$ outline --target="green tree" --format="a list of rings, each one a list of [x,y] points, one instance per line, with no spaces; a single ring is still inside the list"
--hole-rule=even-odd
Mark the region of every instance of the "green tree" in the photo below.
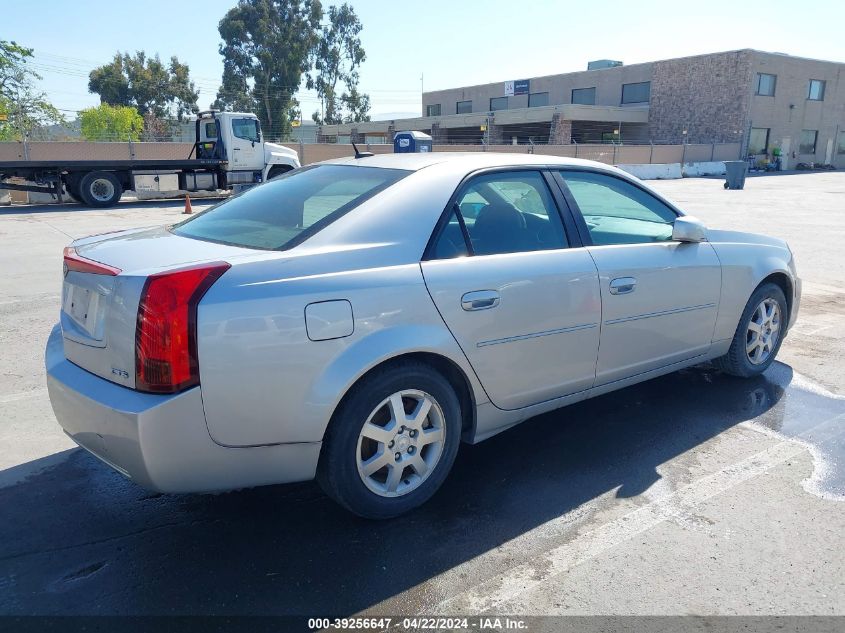
[[[309,75],[307,85],[308,89],[316,89],[322,105],[321,112],[315,112],[312,117],[316,123],[334,124],[344,122],[369,121],[367,113],[369,109],[369,96],[358,92],[359,67],[367,58],[360,39],[360,33],[363,27],[353,8],[348,3],[328,8],[328,22],[322,26],[315,54],[313,75]],[[346,90],[341,94],[341,88]]]
[[[169,64],[165,64],[158,56],[148,57],[144,51],[138,51],[133,55],[117,52],[110,63],[95,69],[89,74],[89,91],[99,95],[102,103],[117,106],[135,107],[142,116],[151,113],[159,119],[180,118],[188,114],[198,112],[197,102],[199,94],[190,78],[189,67],[181,63],[176,56],[171,57]]]
[[[35,89],[34,82],[42,78],[27,66],[28,60],[33,57],[33,49],[21,46],[13,41],[0,40],[0,140],[22,140],[26,138],[38,137],[44,126],[55,123],[64,123],[64,117],[48,100],[45,93]]]
[[[212,107],[219,109],[254,112],[259,118],[266,133],[276,138],[290,133],[290,122],[299,116],[298,103],[294,96],[300,85],[303,74],[309,70],[311,57],[318,40],[317,30],[323,14],[320,0],[239,0],[237,6],[228,11],[219,24],[219,31],[223,41],[219,49],[224,61],[222,83]]]
[[[104,103],[97,106],[82,110],[79,114],[81,134],[88,141],[124,141],[130,139],[134,141],[140,140],[144,127],[144,120],[135,107],[125,106],[114,106]]]

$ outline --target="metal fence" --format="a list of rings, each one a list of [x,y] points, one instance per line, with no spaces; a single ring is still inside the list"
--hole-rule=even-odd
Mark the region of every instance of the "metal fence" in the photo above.
[[[527,153],[587,159],[610,164],[662,164],[736,160],[740,158],[741,143],[713,143],[709,144],[679,144],[675,145],[655,144],[636,145],[622,144],[520,145],[438,144],[433,146],[434,151],[443,151]],[[0,142],[0,162],[28,160],[39,161],[66,160],[187,159],[193,148],[193,143],[159,142],[56,142],[44,141],[40,142]],[[353,155],[352,145],[333,143],[283,143],[288,147],[298,152],[301,164],[305,164]],[[393,152],[393,144],[366,144],[367,150],[379,154]]]

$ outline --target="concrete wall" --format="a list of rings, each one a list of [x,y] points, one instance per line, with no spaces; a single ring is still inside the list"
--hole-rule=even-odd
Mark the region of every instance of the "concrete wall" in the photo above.
[[[678,163],[669,163],[667,164],[622,164],[616,165],[621,169],[642,180],[679,179],[682,177],[681,165]]]
[[[640,64],[587,71],[583,71],[531,78],[529,87],[530,93],[549,92],[549,105],[567,104],[571,103],[571,90],[581,88],[596,88],[596,105],[620,106],[621,102],[622,84],[627,83],[636,83],[650,81],[653,63],[649,62]],[[498,82],[458,88],[427,92],[423,94],[423,116],[426,112],[426,105],[441,104],[441,115],[456,115],[456,102],[469,100],[473,102],[473,112],[488,112],[490,98],[504,96],[505,80]],[[508,98],[508,109],[528,108],[528,95],[516,95]]]
[[[610,144],[546,145],[515,145],[502,143],[488,146],[487,151],[514,153],[530,153],[580,158],[610,163],[672,163],[738,159],[739,144],[709,145],[614,145]],[[79,159],[102,160],[125,159],[126,144],[77,142],[30,143],[30,156],[32,160],[48,160]],[[353,148],[347,144],[312,144],[284,143],[298,153],[302,164],[306,164],[353,155]],[[190,143],[134,143],[139,158],[156,159],[185,158],[190,150]],[[484,151],[484,147],[477,144],[436,144],[434,151]],[[0,160],[20,160],[17,148],[19,143],[0,143]],[[393,152],[393,144],[367,144],[359,147],[377,154]]]
[[[838,134],[845,130],[845,64],[756,52],[752,56],[752,82],[748,89],[750,104],[748,127],[769,128],[769,149],[789,145],[790,153],[788,166],[793,167],[798,162],[827,162],[827,144],[832,143],[831,162],[841,168],[845,168],[845,154],[836,154]],[[754,95],[756,75],[761,72],[777,75],[775,96]],[[815,155],[799,153],[800,137],[802,129],[813,129],[819,132]],[[824,101],[807,100],[809,79],[820,79],[826,82]]]
[[[489,145],[487,151],[510,153],[530,153],[593,160],[610,164],[670,164],[686,162],[736,160],[739,155],[740,145],[734,144],[697,146],[665,145],[615,145],[605,144],[557,145],[538,145],[532,146],[505,144]],[[351,156],[354,152],[349,144],[305,144],[300,147],[303,153],[300,157],[302,164],[306,164],[331,159]],[[435,152],[481,152],[483,148],[476,144],[440,144],[432,146]],[[367,150],[377,154],[393,152],[393,146],[389,144],[382,145],[370,144]],[[300,151],[299,144],[288,144],[293,150]]]

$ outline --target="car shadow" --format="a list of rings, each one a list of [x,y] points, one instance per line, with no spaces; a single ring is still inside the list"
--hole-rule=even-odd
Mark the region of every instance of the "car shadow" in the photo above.
[[[4,518],[0,527],[0,614],[177,614],[348,615],[401,596],[401,605],[423,608],[430,597],[407,591],[532,529],[572,511],[602,495],[636,497],[660,479],[658,467],[745,420],[783,414],[777,405],[792,379],[791,369],[779,364],[763,376],[747,380],[731,378],[706,367],[679,372],[540,416],[476,446],[462,446],[455,467],[443,488],[427,505],[408,515],[388,522],[365,521],[350,515],[326,498],[313,483],[259,488],[217,495],[162,495],[145,492],[81,450],[71,451],[66,459],[0,490]]]

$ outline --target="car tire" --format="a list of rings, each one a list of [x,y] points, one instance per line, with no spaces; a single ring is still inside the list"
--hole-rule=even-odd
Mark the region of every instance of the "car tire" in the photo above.
[[[714,360],[714,366],[726,373],[740,377],[751,377],[763,373],[773,362],[781,346],[788,322],[788,309],[786,299],[782,289],[774,283],[767,283],[757,288],[750,298],[743,312],[727,354]],[[761,338],[768,330],[773,337],[768,348]],[[776,312],[772,317],[767,317],[767,307],[772,310],[776,305]],[[771,332],[773,322],[778,327]],[[762,328],[762,332],[757,332],[757,328]]]
[[[117,204],[123,192],[122,185],[114,173],[103,171],[86,173],[81,179],[79,185],[79,192],[82,199],[88,206],[99,208],[104,208],[113,206]]]
[[[410,361],[392,364],[365,377],[352,388],[334,415],[325,435],[317,471],[317,480],[325,493],[354,514],[369,519],[388,519],[405,513],[425,503],[442,485],[456,458],[461,436],[461,406],[454,389],[442,375],[424,363]],[[396,416],[393,412],[399,401],[405,413]],[[429,403],[425,417],[420,415],[427,398]],[[366,475],[368,467],[376,468],[382,461],[384,466]],[[437,429],[442,429],[442,440],[438,443],[431,438],[441,435]],[[375,429],[379,440],[370,439]],[[398,488],[391,490],[398,480]]]

